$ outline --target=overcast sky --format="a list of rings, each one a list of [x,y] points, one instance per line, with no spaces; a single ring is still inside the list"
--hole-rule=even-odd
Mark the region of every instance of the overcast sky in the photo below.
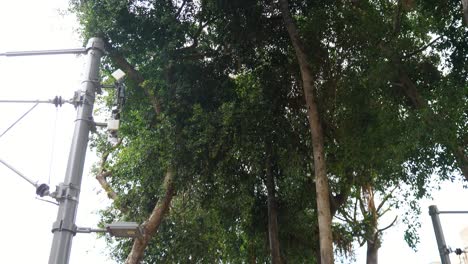
[[[58,109],[48,104],[40,104],[19,123],[0,139],[0,158],[4,160],[32,179],[47,183],[50,181],[51,190],[55,190],[55,185],[63,181],[74,127],[75,109],[69,104]],[[35,188],[0,164],[0,177],[3,187],[0,191],[0,225],[3,229],[0,238],[1,263],[47,263],[52,239],[51,228],[57,214],[58,206],[36,199]],[[76,22],[74,17],[66,14],[68,0],[29,1],[0,1],[0,52],[10,51],[73,48],[81,47],[82,43],[74,32]],[[80,88],[83,58],[75,55],[56,55],[52,56],[18,57],[0,57],[0,99],[50,99],[57,95],[70,99],[74,91]],[[96,181],[89,173],[91,164],[96,161],[94,154],[88,152],[84,174],[77,219],[77,225],[85,227],[95,227],[99,219],[96,212],[107,204],[106,196],[97,194],[100,190]],[[94,234],[78,234],[74,238],[70,263],[114,263],[107,260],[104,240],[97,240]],[[32,104],[0,104],[0,134],[32,106]]]
[[[50,181],[51,189],[63,180],[73,131],[73,121],[76,114],[72,106],[66,105],[58,109],[51,105],[44,104],[37,107],[7,134],[0,138],[0,158],[6,161],[29,177],[46,183]],[[57,206],[36,199],[34,188],[25,181],[0,164],[0,177],[2,184],[0,191],[0,225],[3,229],[0,238],[2,263],[47,263],[52,239],[51,228],[57,214]],[[72,48],[81,47],[82,43],[74,31],[77,26],[74,17],[66,12],[68,0],[54,0],[40,1],[34,0],[10,1],[2,0],[0,4],[0,52],[9,51]],[[0,56],[0,99],[50,99],[57,95],[67,98],[71,98],[75,90],[79,88],[83,61],[82,57],[71,55],[5,58]],[[427,207],[431,204],[437,204],[440,210],[467,210],[468,193],[458,184],[443,184],[443,191],[434,193],[434,201],[422,201],[421,227],[420,231],[421,241],[418,252],[413,252],[403,240],[403,223],[385,233],[383,246],[380,251],[379,260],[380,264],[407,263],[429,263],[439,260],[437,247]],[[84,174],[77,220],[77,225],[85,227],[95,227],[98,221],[97,210],[102,209],[108,202],[94,178],[90,174],[90,165],[97,160],[93,153],[88,152]],[[94,234],[79,234],[74,238],[70,263],[114,263],[106,257],[108,251],[103,240],[98,240]],[[468,223],[468,215],[441,215],[442,224],[448,245],[454,248],[463,246],[459,233]],[[31,104],[0,104],[0,134],[20,116],[30,108]],[[358,250],[357,263],[365,263],[365,249]],[[392,218],[382,220],[381,226],[388,224]],[[95,117],[96,120],[102,120],[106,117]],[[456,256],[452,263],[458,263]]]

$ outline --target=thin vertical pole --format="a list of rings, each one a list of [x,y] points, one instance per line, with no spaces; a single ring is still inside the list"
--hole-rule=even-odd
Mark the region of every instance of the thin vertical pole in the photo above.
[[[439,212],[437,206],[433,205],[432,205],[430,206],[429,207],[429,214],[431,217],[437,242],[442,264],[451,264],[451,262],[449,256],[450,251],[449,250],[446,244],[442,228],[439,217]]]
[[[102,40],[98,38],[91,38],[86,47],[87,53],[80,93],[77,105],[77,118],[75,121],[75,126],[64,183],[58,185],[56,197],[59,203],[59,208],[57,217],[52,229],[53,235],[53,240],[49,260],[49,264],[66,264],[69,262],[72,240],[77,230],[75,223],[83,171],[90,129],[92,125],[92,114],[97,86],[99,85],[99,70],[100,60],[104,52],[104,44]]]

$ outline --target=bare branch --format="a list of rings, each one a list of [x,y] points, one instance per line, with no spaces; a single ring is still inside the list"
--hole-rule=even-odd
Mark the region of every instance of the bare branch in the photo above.
[[[180,18],[179,17],[179,16],[184,8],[187,2],[187,0],[184,0],[176,13],[176,19]]]
[[[109,171],[106,171],[105,167],[107,162],[107,160],[110,154],[121,145],[122,141],[120,138],[116,145],[111,148],[111,149],[104,153],[103,154],[101,158],[99,172],[95,178],[97,179],[101,186],[108,196],[111,199],[115,201],[117,199],[118,195],[113,190],[107,181],[107,177],[111,176],[113,172]],[[121,211],[125,211],[125,209],[121,207]]]
[[[338,215],[334,215],[335,218],[339,220],[344,222],[348,222],[349,220],[350,219],[346,217],[345,214],[342,213],[343,217],[344,218],[339,217]]]
[[[363,215],[366,215],[368,213],[364,205],[364,201],[363,201],[361,196],[360,196],[357,198],[359,202],[359,206],[361,211]]]
[[[393,226],[396,222],[398,218],[398,216],[395,216],[395,219],[387,226],[381,229],[379,229],[377,230],[377,234],[380,233],[381,233],[386,230]]]
[[[357,218],[357,212],[358,198],[356,198],[355,201],[354,205],[354,209],[353,218],[355,222]],[[359,195],[360,197],[360,194]]]
[[[379,218],[384,215],[393,208],[389,207],[388,207],[380,213],[377,214],[377,215]]]
[[[399,186],[398,184],[397,186],[396,186],[384,197],[382,201],[379,205],[376,211],[377,213],[378,214],[381,209],[386,202],[391,198],[394,192]]]
[[[117,193],[114,191],[107,181],[107,179],[106,178],[110,176],[112,173],[109,171],[107,171],[96,176],[96,178],[106,193],[109,198],[115,201],[118,197]],[[123,210],[122,210],[120,211],[125,211]]]
[[[414,55],[421,52],[425,50],[431,46],[436,42],[444,36],[440,36],[430,42],[428,44],[424,45],[416,50],[413,51],[403,56],[404,59],[406,59],[413,56]]]
[[[192,45],[178,49],[176,50],[179,52],[181,51],[192,50],[198,47],[199,42],[199,38],[203,32],[204,29],[210,24],[215,21],[220,17],[216,16],[211,17],[211,16],[204,22],[200,20],[198,24],[199,25],[197,30],[193,36],[192,37],[193,41]]]

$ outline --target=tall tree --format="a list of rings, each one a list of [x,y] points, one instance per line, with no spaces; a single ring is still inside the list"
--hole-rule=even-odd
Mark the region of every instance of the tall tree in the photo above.
[[[326,168],[324,145],[324,139],[322,126],[316,100],[313,75],[311,67],[309,63],[309,57],[304,47],[296,26],[291,16],[287,0],[280,0],[281,12],[298,60],[301,72],[302,82],[307,109],[309,123],[313,146],[314,165],[317,201],[318,218],[320,238],[321,263],[333,263],[333,243],[331,226],[330,199],[328,178]]]

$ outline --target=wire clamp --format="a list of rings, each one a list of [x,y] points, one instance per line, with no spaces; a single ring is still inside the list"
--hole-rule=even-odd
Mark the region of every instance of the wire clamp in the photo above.
[[[76,187],[72,185],[66,185],[62,183],[58,185],[54,194],[54,197],[57,201],[70,200],[78,202],[79,188]]]
[[[71,101],[71,102],[75,107],[76,108],[81,105],[82,105],[84,100],[84,96],[83,96],[81,91],[79,90],[77,91],[76,92],[75,90],[74,95]]]

